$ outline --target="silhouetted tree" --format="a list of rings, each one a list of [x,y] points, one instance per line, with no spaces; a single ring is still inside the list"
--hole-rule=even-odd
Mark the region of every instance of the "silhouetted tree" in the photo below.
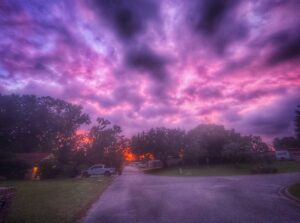
[[[87,114],[82,113],[82,107],[80,106],[71,104],[62,100],[56,99],[49,97],[37,97],[33,95],[0,95],[0,150],[8,152],[23,152],[46,151],[52,151],[58,155],[59,159],[66,160],[69,155],[74,139],[74,135],[79,127],[83,124],[88,124],[90,120]]]
[[[276,149],[280,149],[285,148],[285,149],[290,148],[296,148],[298,146],[299,142],[295,137],[290,136],[290,137],[275,138],[273,141],[273,145]]]
[[[147,132],[143,132],[136,135],[132,137],[131,142],[131,147],[134,153],[139,154],[144,154],[149,153],[153,155],[157,159],[161,160],[165,168],[169,165],[167,161],[170,156],[174,157],[178,157],[180,151],[184,146],[184,140],[185,132],[179,129],[170,129],[162,127],[163,128],[155,128],[151,129]]]
[[[295,113],[296,113],[295,116],[295,126],[296,136],[299,141],[300,141],[300,106],[298,106]]]
[[[97,124],[91,128],[89,135],[90,135],[92,142],[90,147],[87,151],[88,162],[91,164],[99,163],[103,163],[110,166],[116,166],[120,167],[122,164],[122,153],[121,149],[122,139],[121,133],[122,131],[121,127],[116,125],[112,125],[109,121],[102,118],[97,118]]]
[[[221,154],[223,147],[227,142],[228,140],[228,134],[223,125],[219,125],[211,124],[202,124],[187,132],[186,138],[185,157],[186,162],[199,163],[205,159],[211,161],[216,162],[220,161],[222,156]]]

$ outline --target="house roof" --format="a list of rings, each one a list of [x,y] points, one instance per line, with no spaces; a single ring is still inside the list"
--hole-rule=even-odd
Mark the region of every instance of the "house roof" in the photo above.
[[[37,165],[44,159],[48,157],[52,153],[35,152],[31,153],[17,153],[16,155],[16,159],[24,162],[31,166]]]

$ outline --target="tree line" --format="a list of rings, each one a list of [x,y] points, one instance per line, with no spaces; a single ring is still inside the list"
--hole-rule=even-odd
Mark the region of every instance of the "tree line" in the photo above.
[[[49,97],[38,97],[34,95],[0,95],[0,175],[2,175],[1,170],[13,171],[19,169],[14,166],[16,162],[13,158],[15,153],[48,152],[52,154],[51,158],[44,161],[41,166],[43,170],[45,178],[60,175],[73,176],[79,173],[81,168],[97,163],[103,163],[109,166],[115,166],[120,170],[123,162],[122,151],[129,148],[137,155],[149,154],[163,163],[166,168],[170,157],[180,158],[184,164],[193,165],[204,163],[246,162],[263,157],[270,149],[259,136],[248,135],[244,136],[232,129],[225,129],[223,125],[211,124],[201,124],[188,131],[163,127],[155,128],[135,134],[129,139],[122,135],[122,128],[99,116],[93,123],[88,114],[84,113],[82,107],[62,100]],[[297,108],[295,117],[296,137],[275,138],[274,147],[299,147],[300,129],[300,107]],[[13,166],[11,170],[7,170],[7,166]],[[79,129],[86,129],[80,133]]]
[[[184,164],[193,165],[208,163],[242,162],[250,161],[266,154],[271,149],[262,140],[259,136],[243,136],[235,131],[234,129],[228,130],[222,125],[210,124],[201,124],[187,132],[181,129],[155,128],[151,129],[148,131],[139,133],[133,136],[131,140],[131,148],[136,154],[151,153],[153,154],[155,158],[161,160],[164,166],[168,167],[168,158],[181,158]]]
[[[248,135],[242,135],[233,129],[227,130],[223,125],[209,124],[201,124],[196,127],[188,131],[180,130],[182,129],[153,128],[148,131],[141,132],[135,135],[131,139],[131,149],[137,154],[152,153],[156,159],[160,159],[165,167],[168,165],[168,158],[173,157],[177,157],[181,159],[183,164],[191,165],[207,163],[236,163],[258,161],[267,161],[271,158],[268,152],[272,149],[262,140],[260,136]],[[294,122],[295,126],[295,136],[288,136],[280,138],[275,138],[273,141],[273,147],[276,149],[300,148],[300,106],[298,106],[295,112],[295,118]]]
[[[273,144],[276,149],[289,148],[299,148],[300,146],[300,106],[298,106],[295,112],[295,117],[294,121],[295,125],[295,136],[290,136],[280,137],[282,138],[277,137],[273,140]]]

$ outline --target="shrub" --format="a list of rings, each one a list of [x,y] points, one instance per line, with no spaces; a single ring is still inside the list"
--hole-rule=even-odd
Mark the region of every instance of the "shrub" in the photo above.
[[[67,177],[76,177],[74,176],[78,175],[79,172],[76,167],[72,164],[67,164],[63,166],[62,171],[62,176]]]
[[[274,167],[262,166],[258,166],[254,167],[251,171],[252,174],[268,174],[277,173],[278,171],[278,169]]]
[[[13,159],[5,159],[0,161],[0,176],[5,177],[8,179],[24,179],[27,172],[28,172],[29,166],[25,163],[22,161],[17,160]]]
[[[40,166],[40,175],[41,179],[47,179],[54,178],[58,176],[61,170],[60,166],[58,162],[55,158],[48,158],[41,161]]]

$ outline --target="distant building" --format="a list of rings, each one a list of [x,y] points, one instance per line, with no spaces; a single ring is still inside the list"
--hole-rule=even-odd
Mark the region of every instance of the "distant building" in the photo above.
[[[25,178],[28,179],[39,179],[39,165],[41,162],[43,160],[47,158],[52,154],[50,153],[37,152],[34,152],[30,153],[16,153],[16,160],[22,161],[28,165],[29,166],[28,173],[27,173]]]

